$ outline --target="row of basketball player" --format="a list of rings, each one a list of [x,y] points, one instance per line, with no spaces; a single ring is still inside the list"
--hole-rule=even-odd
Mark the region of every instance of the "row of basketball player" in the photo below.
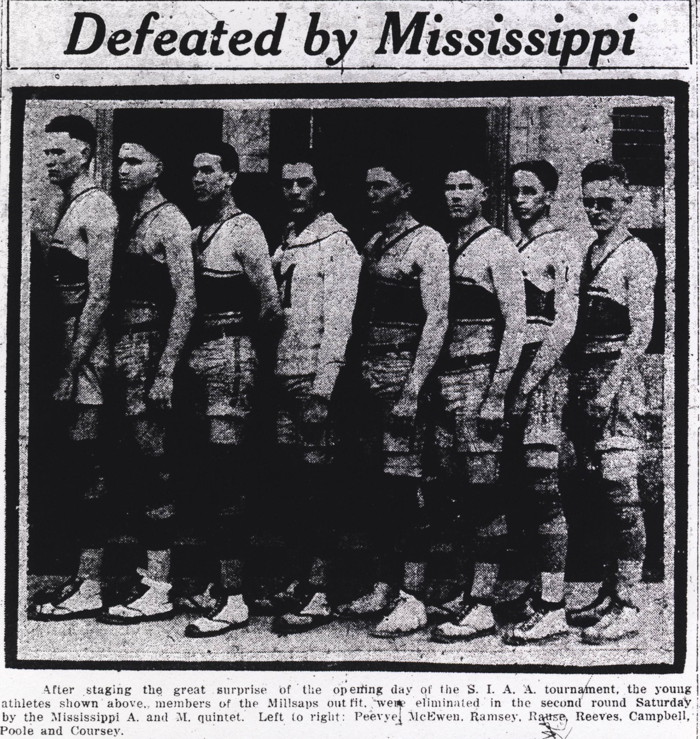
[[[210,637],[246,626],[250,620],[241,582],[248,534],[243,508],[246,487],[237,476],[256,374],[253,335],[275,338],[279,454],[284,455],[289,494],[296,497],[296,520],[288,523],[304,552],[305,575],[273,600],[280,609],[273,628],[285,634],[316,628],[337,617],[376,618],[371,635],[392,638],[427,626],[423,595],[427,543],[421,517],[424,502],[451,500],[471,553],[464,591],[436,609],[443,617],[431,634],[439,642],[470,639],[495,632],[494,610],[508,509],[501,469],[517,470],[518,524],[525,529],[531,586],[507,607],[502,639],[511,644],[539,643],[581,625],[584,642],[602,643],[637,634],[639,614],[633,598],[641,576],[646,537],[637,486],[639,363],[650,341],[656,266],[650,250],[626,230],[625,218],[631,199],[624,167],[609,161],[590,162],[581,173],[583,206],[597,238],[588,246],[549,219],[558,184],[558,172],[546,161],[523,161],[511,167],[508,184],[511,207],[523,236],[516,245],[481,214],[489,192],[482,176],[456,161],[444,177],[444,201],[452,227],[450,242],[411,215],[411,182],[403,161],[376,159],[366,170],[367,209],[377,231],[360,250],[333,214],[323,210],[323,185],[309,155],[291,158],[281,167],[281,187],[290,216],[285,238],[272,257],[259,223],[238,208],[231,193],[238,171],[238,154],[229,144],[203,141],[193,161],[192,186],[204,218],[193,232],[184,216],[157,188],[163,165],[157,143],[134,136],[119,146],[118,184],[133,208],[120,224],[113,201],[89,176],[96,131],[84,118],[66,115],[48,123],[45,150],[49,181],[63,190],[63,204],[47,254],[63,302],[66,367],[54,397],[76,409],[70,432],[75,478],[84,486],[80,559],[75,577],[29,609],[34,619],[55,620],[94,616],[109,624],[129,624],[171,616],[170,554],[173,512],[164,435],[176,366],[186,361],[202,401],[200,414],[207,452],[199,457],[199,496],[209,512],[204,532],[219,564],[208,589],[190,600],[208,610],[185,627],[188,637]],[[334,393],[354,324],[366,401],[361,408],[373,416],[369,438],[382,462],[373,486],[372,537],[375,587],[351,603],[330,605],[327,591],[334,505],[333,422],[338,393]],[[100,582],[104,542],[91,519],[92,490],[99,478],[98,422],[108,361],[133,445],[124,467],[134,471],[130,492],[148,562],[137,591],[117,604],[103,605]],[[609,574],[594,603],[568,611],[563,596],[568,532],[558,486],[559,452],[567,393],[578,461],[588,489],[604,490],[615,547],[609,554]],[[435,403],[424,434],[418,400],[429,376],[436,377]],[[110,342],[103,321],[108,309],[118,322]],[[435,464],[424,474],[425,445]],[[505,466],[500,462],[504,439],[510,455]]]

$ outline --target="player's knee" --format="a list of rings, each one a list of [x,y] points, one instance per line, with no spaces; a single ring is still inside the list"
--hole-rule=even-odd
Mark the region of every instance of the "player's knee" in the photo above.
[[[548,471],[553,470],[557,470],[559,465],[559,452],[557,448],[546,445],[527,445],[524,450],[524,461],[525,467],[529,470],[543,470]]]
[[[625,482],[629,480],[636,479],[638,466],[638,453],[636,449],[607,449],[601,451],[601,474],[604,479],[611,482]]]
[[[500,454],[492,452],[477,453],[475,452],[468,452],[465,456],[463,463],[464,469],[464,476],[469,483],[489,485],[497,482],[500,475]]]
[[[550,519],[541,521],[537,528],[537,532],[540,536],[559,537],[566,537],[568,533],[568,527],[566,519],[560,511],[558,514],[551,517]]]
[[[218,444],[236,446],[240,445],[242,441],[242,430],[241,425],[235,419],[226,417],[214,417],[209,419],[208,426],[208,437],[211,444]]]
[[[71,423],[69,430],[69,437],[71,441],[78,442],[94,441],[98,438],[99,418],[99,410],[97,407],[83,406],[79,406]]]
[[[147,418],[139,417],[133,420],[132,428],[133,438],[141,454],[147,457],[154,458],[163,456],[165,451],[165,443],[164,439],[165,435],[164,429],[161,424]]]

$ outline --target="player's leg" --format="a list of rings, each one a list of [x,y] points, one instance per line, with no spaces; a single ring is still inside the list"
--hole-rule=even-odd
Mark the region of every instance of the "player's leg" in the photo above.
[[[585,642],[597,644],[614,641],[637,634],[639,626],[639,609],[635,602],[635,593],[642,580],[643,563],[646,549],[646,533],[638,484],[639,431],[635,411],[638,407],[637,394],[641,385],[641,379],[636,372],[630,372],[624,380],[616,397],[597,448],[600,455],[600,477],[607,500],[612,527],[613,543],[610,566],[609,602],[597,622],[584,629],[581,637]]]
[[[522,619],[504,634],[504,640],[513,644],[541,642],[567,633],[564,605],[565,570],[568,538],[568,529],[562,505],[559,487],[559,450],[561,443],[562,412],[566,397],[566,379],[563,368],[555,367],[533,392],[528,401],[522,447],[525,486],[522,492],[527,503],[526,527],[531,550],[529,554],[534,575],[531,586],[533,594],[528,603],[531,614]]]
[[[146,550],[147,565],[145,570],[138,570],[142,580],[139,586],[125,602],[109,607],[99,618],[105,622],[119,624],[170,617],[173,608],[170,598],[171,545],[174,532],[174,503],[170,481],[170,466],[166,457],[165,431],[166,415],[152,409],[148,403],[148,393],[156,371],[157,358],[162,348],[162,339],[157,332],[141,331],[123,335],[115,346],[114,354],[116,371],[126,422],[127,439],[125,457],[122,461],[129,471],[130,490],[121,491],[131,510],[126,513],[135,516],[138,539]]]
[[[214,590],[218,596],[209,613],[188,625],[184,634],[191,637],[213,636],[248,625],[249,612],[243,596],[243,571],[249,543],[249,524],[246,514],[246,501],[250,485],[250,471],[244,446],[255,378],[256,361],[250,340],[246,337],[224,337],[207,344],[194,353],[190,363],[201,382],[205,396],[204,408],[206,439],[202,472],[203,494],[209,496],[211,504],[208,509],[206,538],[212,546],[218,565]]]
[[[451,378],[451,384],[459,389],[459,402],[455,403],[455,426],[456,432],[455,475],[459,489],[455,492],[463,503],[464,527],[463,536],[472,564],[471,577],[465,577],[465,581],[471,580],[471,586],[463,601],[462,606],[451,621],[438,625],[433,632],[433,638],[439,641],[466,640],[493,633],[496,626],[492,610],[495,588],[505,549],[506,530],[504,514],[503,492],[500,479],[502,438],[483,439],[479,431],[479,408],[491,380],[492,368],[487,365],[476,365]]]

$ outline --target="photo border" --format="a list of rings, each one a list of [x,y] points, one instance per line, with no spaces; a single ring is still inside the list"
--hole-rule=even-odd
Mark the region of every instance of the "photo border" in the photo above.
[[[496,81],[482,82],[330,83],[187,85],[11,87],[11,107],[8,215],[7,370],[6,378],[5,643],[5,667],[17,669],[176,670],[346,671],[585,674],[658,674],[683,672],[687,654],[688,495],[689,309],[689,83],[672,79],[655,80],[623,79],[615,80]],[[22,181],[25,107],[28,100],[122,100],[301,99],[427,98],[564,97],[618,96],[659,97],[673,98],[674,111],[675,264],[674,383],[675,490],[674,593],[674,661],[669,664],[567,666],[502,664],[494,665],[447,664],[430,662],[354,661],[218,661],[214,662],[166,661],[35,660],[18,658],[19,549],[20,453],[20,318],[22,219]]]

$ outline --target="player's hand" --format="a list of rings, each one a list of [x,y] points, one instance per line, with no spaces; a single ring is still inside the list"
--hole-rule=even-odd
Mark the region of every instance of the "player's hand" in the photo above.
[[[172,408],[173,378],[169,375],[158,374],[153,383],[149,393],[149,401],[157,408],[161,410],[169,410]]]
[[[394,406],[391,412],[391,423],[396,427],[405,433],[411,430],[415,424],[415,420],[417,412],[418,400],[417,396],[404,394]]]
[[[511,411],[514,416],[521,416],[525,415],[527,404],[528,396],[522,392],[518,392],[513,402],[511,407]]]
[[[504,423],[504,399],[501,398],[487,397],[482,404],[479,413],[479,418],[478,427],[480,436],[487,440],[492,440],[502,431]]]
[[[607,388],[602,387],[596,396],[589,402],[588,409],[592,416],[599,421],[603,421],[609,415],[615,394]]]
[[[308,400],[305,406],[303,415],[304,423],[308,425],[316,427],[326,423],[329,409],[329,401],[326,397],[317,395],[311,395]]]
[[[70,402],[73,398],[75,386],[75,379],[73,373],[66,373],[61,378],[54,394],[54,399],[59,402]]]

